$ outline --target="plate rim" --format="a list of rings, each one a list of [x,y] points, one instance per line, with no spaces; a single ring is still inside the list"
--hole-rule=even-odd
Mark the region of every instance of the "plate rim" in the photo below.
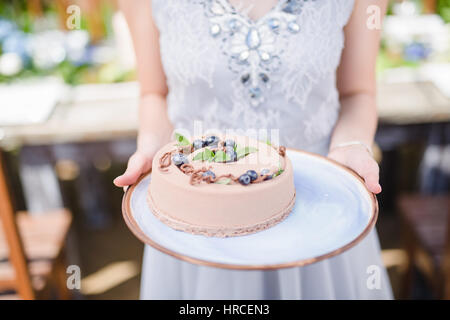
[[[378,218],[379,210],[378,202],[375,194],[371,193],[367,188],[362,178],[353,170],[341,164],[334,160],[321,155],[306,151],[293,148],[287,148],[287,150],[301,153],[321,159],[330,163],[346,171],[356,178],[357,181],[361,184],[371,200],[372,204],[372,211],[367,225],[361,233],[354,239],[345,245],[329,252],[315,257],[288,262],[273,264],[254,264],[248,265],[223,263],[210,261],[189,256],[169,249],[159,244],[146,235],[141,229],[133,216],[131,208],[131,195],[138,184],[151,173],[151,170],[140,177],[136,183],[127,188],[122,199],[122,213],[125,223],[133,234],[142,242],[168,255],[183,261],[199,265],[218,268],[236,270],[272,270],[306,266],[338,255],[352,248],[368,235],[375,225]]]

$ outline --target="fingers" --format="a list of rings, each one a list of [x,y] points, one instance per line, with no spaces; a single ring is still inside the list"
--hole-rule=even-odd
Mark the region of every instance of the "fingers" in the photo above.
[[[368,153],[364,150],[354,149],[338,149],[333,152],[330,152],[328,156],[332,159],[352,169],[358,173],[364,180],[367,188],[370,192],[377,194],[382,191],[381,185],[379,183],[379,167],[375,160],[370,157]]]
[[[381,192],[382,190],[381,186],[379,183],[379,168],[375,161],[374,163],[367,167],[367,168],[364,173],[363,171],[362,177],[364,178],[366,186],[369,190],[371,192],[377,194]]]
[[[142,174],[150,169],[151,161],[139,154],[134,154],[130,159],[128,163],[127,169],[123,175],[117,177],[113,182],[117,187],[125,187],[135,183]]]
[[[370,174],[363,179],[365,179],[365,183],[367,187],[372,193],[379,194],[382,190],[381,186],[378,181],[379,181],[378,175],[372,174]]]

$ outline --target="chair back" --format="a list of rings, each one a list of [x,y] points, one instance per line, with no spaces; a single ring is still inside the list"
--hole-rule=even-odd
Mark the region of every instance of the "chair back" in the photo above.
[[[14,279],[11,281],[0,279],[0,288],[15,289],[22,299],[34,299],[35,295],[32,286],[25,253],[21,237],[17,225],[15,217],[15,211],[12,203],[12,199],[9,190],[5,172],[5,164],[0,150],[0,227],[3,227],[3,232],[9,252],[9,260],[15,272]]]

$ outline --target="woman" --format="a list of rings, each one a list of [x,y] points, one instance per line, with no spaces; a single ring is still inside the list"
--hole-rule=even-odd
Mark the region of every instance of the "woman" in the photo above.
[[[374,13],[385,12],[387,0],[188,0],[139,0],[130,5],[124,1],[123,7],[134,41],[141,90],[140,123],[136,153],[130,158],[126,172],[114,180],[116,186],[126,186],[134,183],[140,175],[150,170],[154,153],[170,139],[174,127],[192,129],[196,120],[201,120],[204,128],[243,129],[253,128],[278,129],[280,142],[284,145],[325,155],[353,169],[362,176],[368,189],[374,193],[381,192],[377,165],[370,153],[377,122],[375,99],[375,63],[379,42],[379,30],[367,27],[369,7],[375,5]],[[375,231],[352,249],[338,256],[306,267],[272,271],[232,271],[194,265],[176,260],[149,247],[145,247],[141,293],[141,298],[150,299],[387,299],[392,297],[389,281],[381,261],[377,235]],[[369,284],[370,270],[378,270],[379,281]]]

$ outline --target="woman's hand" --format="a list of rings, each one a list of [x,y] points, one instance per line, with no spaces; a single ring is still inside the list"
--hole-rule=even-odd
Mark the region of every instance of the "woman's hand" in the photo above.
[[[382,192],[379,183],[379,167],[364,146],[357,145],[332,148],[346,141],[361,141],[368,145],[374,140],[378,120],[376,102],[376,64],[381,34],[380,28],[368,28],[367,23],[369,8],[375,4],[378,10],[378,19],[383,17],[389,4],[387,0],[359,0],[354,2],[354,6],[352,14],[344,28],[345,42],[336,76],[336,82],[339,93],[340,107],[338,120],[335,125],[330,144],[331,148],[328,156],[357,172],[365,181],[367,188],[375,194]]]
[[[156,135],[150,134],[141,134],[138,138],[138,147],[136,152],[129,159],[126,171],[121,175],[116,178],[113,182],[118,187],[125,187],[134,184],[138,180],[140,176],[150,171],[152,164],[153,159],[157,151],[164,144],[164,140],[159,140]]]
[[[152,165],[153,155],[146,154],[136,151],[129,159],[126,171],[121,175],[114,179],[113,183],[118,187],[125,187],[134,184],[138,179],[141,175],[151,170]]]
[[[140,176],[148,172],[151,168],[153,158],[159,148],[170,141],[170,136],[173,131],[171,123],[168,117],[166,98],[168,91],[165,75],[161,60],[159,42],[159,31],[153,20],[152,11],[152,1],[144,0],[135,0],[131,6],[128,1],[120,0],[119,6],[126,19],[132,37],[134,50],[136,57],[136,67],[140,90],[139,123],[137,150],[130,158],[125,173],[114,180],[115,186],[124,187],[136,182]]]
[[[364,179],[366,186],[368,190],[376,194],[380,193],[382,189],[379,183],[379,167],[377,163],[364,147],[356,145],[354,146],[341,147],[333,149],[329,152],[328,157],[348,167],[353,170],[357,173]]]

